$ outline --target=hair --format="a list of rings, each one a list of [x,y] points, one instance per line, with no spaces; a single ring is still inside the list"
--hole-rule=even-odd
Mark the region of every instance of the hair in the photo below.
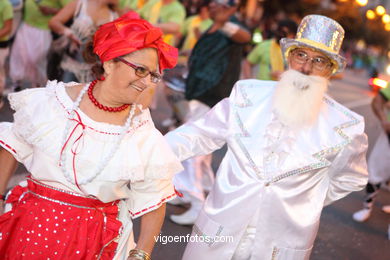
[[[92,68],[91,69],[92,73],[95,78],[99,78],[104,75],[104,69],[103,64],[102,64],[98,55],[94,53],[93,48],[94,50],[93,42],[93,38],[86,43],[85,48],[82,54],[83,57],[85,62],[89,64],[93,64]],[[119,59],[115,58],[112,60],[115,62],[119,62]],[[119,57],[123,57],[127,55],[123,55]]]
[[[94,53],[93,49],[93,38],[86,43],[85,48],[82,54],[83,54],[84,61],[89,64],[93,64],[92,69],[91,67],[92,74],[93,74],[95,78],[100,78],[104,73],[104,69],[102,64],[98,55]]]
[[[284,19],[278,23],[278,31],[282,30],[282,28],[287,28],[290,33],[296,33],[298,28],[297,22],[296,24],[293,20],[288,19]]]

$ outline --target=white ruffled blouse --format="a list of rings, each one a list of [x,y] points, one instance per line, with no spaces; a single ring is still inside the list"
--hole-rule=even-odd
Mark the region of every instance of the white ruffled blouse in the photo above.
[[[75,82],[67,84],[50,80],[45,88],[30,89],[9,95],[10,104],[15,111],[13,123],[4,122],[0,124],[0,145],[14,155],[19,162],[23,163],[34,178],[46,184],[69,191],[80,193],[78,187],[73,183],[67,180],[59,164],[61,151],[66,154],[65,167],[69,175],[73,177],[73,166],[76,171],[78,180],[85,179],[94,175],[101,161],[116,143],[123,127],[94,121],[77,108],[80,118],[73,118],[69,132],[65,137],[69,137],[71,130],[76,129],[63,151],[64,133],[65,127],[69,119],[69,112],[73,107],[73,102],[68,95],[65,88],[74,86]],[[121,199],[126,202],[128,211],[133,218],[137,217],[157,208],[163,203],[175,197],[175,192],[172,182],[172,175],[182,170],[182,166],[160,133],[155,127],[152,121],[149,110],[145,109],[133,118],[130,129],[124,136],[118,148],[100,174],[87,184],[80,186],[85,195],[94,196],[104,202],[108,202]],[[74,167],[72,161],[72,147],[77,153]],[[77,148],[75,148],[76,139],[82,135]],[[86,127],[83,131],[80,122]]]

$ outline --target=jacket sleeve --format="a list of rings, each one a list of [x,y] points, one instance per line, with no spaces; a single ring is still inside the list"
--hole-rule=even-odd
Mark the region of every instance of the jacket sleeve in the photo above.
[[[363,189],[367,185],[368,177],[366,155],[368,144],[367,135],[363,133],[353,137],[350,143],[343,148],[337,155],[330,166],[327,176],[329,183],[327,194],[324,202],[325,206],[348,195],[349,193]]]
[[[230,110],[230,105],[229,98],[226,98],[221,101],[202,117],[195,121],[187,123],[165,135],[165,137],[177,157],[182,161],[194,156],[208,154],[222,147],[226,142],[228,131],[228,125]]]

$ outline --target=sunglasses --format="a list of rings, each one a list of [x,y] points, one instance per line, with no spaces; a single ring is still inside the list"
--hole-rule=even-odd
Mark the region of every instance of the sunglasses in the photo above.
[[[162,77],[160,74],[153,72],[152,72],[144,67],[140,66],[138,66],[122,58],[118,57],[117,59],[123,63],[129,66],[135,70],[135,74],[139,77],[144,78],[148,76],[150,73],[151,77],[151,82],[153,83],[157,83],[161,81]]]

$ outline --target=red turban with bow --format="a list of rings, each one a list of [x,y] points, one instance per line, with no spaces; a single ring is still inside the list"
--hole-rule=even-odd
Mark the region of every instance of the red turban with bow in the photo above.
[[[94,36],[94,52],[99,56],[101,61],[104,62],[120,56],[126,55],[132,52],[146,48],[153,48],[157,49],[159,60],[159,67],[160,71],[167,68],[172,68],[176,65],[178,56],[178,50],[162,41],[162,31],[158,28],[155,27],[145,20],[141,19],[137,13],[133,12],[129,12],[113,21],[105,24],[99,27]]]

